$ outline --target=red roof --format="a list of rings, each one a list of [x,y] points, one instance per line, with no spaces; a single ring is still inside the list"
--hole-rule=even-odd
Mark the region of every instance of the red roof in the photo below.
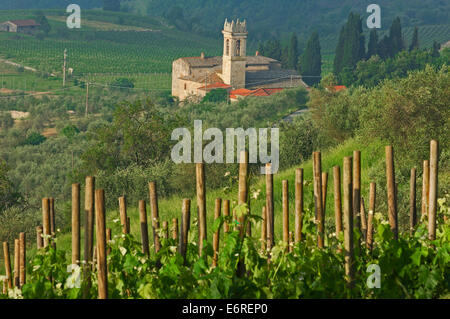
[[[253,90],[245,89],[240,89],[234,90],[230,92],[230,98],[236,99],[238,95],[239,96],[269,96],[273,94],[277,93],[283,90],[283,88],[260,88],[258,89]]]
[[[223,83],[217,82],[210,84],[206,86],[206,89],[211,89],[222,88],[224,89],[231,88],[231,86]],[[205,86],[202,86],[197,89],[205,90]]]
[[[8,21],[18,26],[24,27],[27,26],[38,26],[40,25],[36,23],[35,20],[30,19],[28,20],[12,20]]]
[[[344,85],[336,85],[338,86],[334,86],[335,91],[338,92],[342,90],[344,90],[348,88]]]

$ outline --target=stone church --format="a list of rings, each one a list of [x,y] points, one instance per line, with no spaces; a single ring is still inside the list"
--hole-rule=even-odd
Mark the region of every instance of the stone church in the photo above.
[[[255,56],[246,56],[247,29],[246,21],[225,21],[224,28],[222,32],[224,37],[223,56],[207,57],[203,53],[197,57],[183,57],[174,61],[172,67],[172,95],[182,100],[193,97],[203,97],[211,90],[220,88],[228,90],[231,101],[241,97],[250,95],[265,96],[278,92],[285,88],[302,86],[307,87],[295,70],[281,69],[281,62],[274,59],[262,56],[257,51]]]

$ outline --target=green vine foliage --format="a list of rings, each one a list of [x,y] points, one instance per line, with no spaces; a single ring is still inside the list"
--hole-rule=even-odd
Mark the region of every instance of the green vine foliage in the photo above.
[[[326,248],[318,249],[313,207],[306,207],[303,222],[303,240],[292,247],[292,252],[288,253],[287,245],[280,241],[273,249],[270,256],[261,250],[261,241],[256,237],[241,236],[238,223],[229,216],[216,219],[212,231],[221,230],[224,223],[229,223],[231,231],[222,237],[216,268],[212,266],[213,250],[211,244],[205,241],[203,255],[199,258],[195,227],[191,227],[185,260],[178,252],[177,243],[174,239],[163,238],[163,231],[158,230],[162,248],[158,253],[147,256],[143,253],[141,244],[131,235],[116,235],[108,245],[108,298],[186,298],[190,299],[203,298],[423,298],[445,298],[449,296],[450,234],[450,195],[439,200],[436,240],[428,241],[427,220],[421,219],[413,235],[401,233],[398,240],[394,240],[386,217],[379,213],[374,213],[375,245],[371,251],[358,243],[360,236],[358,229],[354,231],[355,255],[354,265],[355,277],[353,285],[349,286],[346,280],[344,266],[343,235],[328,234],[325,241]],[[28,267],[28,283],[19,291],[9,291],[8,298],[97,298],[97,282],[95,273],[82,271],[90,264],[68,272],[64,251],[54,250],[50,245],[37,253]],[[261,218],[250,214],[246,204],[234,207],[238,216],[244,216],[245,225],[250,222],[255,226],[261,225]],[[369,288],[367,282],[370,274],[367,267],[372,264],[380,266],[380,288]],[[120,234],[120,225],[116,224],[115,234]],[[87,278],[92,282],[89,288]]]

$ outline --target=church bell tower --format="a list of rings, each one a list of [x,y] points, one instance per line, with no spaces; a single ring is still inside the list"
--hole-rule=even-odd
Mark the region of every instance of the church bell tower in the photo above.
[[[246,58],[246,43],[248,34],[245,19],[242,23],[239,19],[235,21],[229,22],[225,19],[224,29],[222,32],[224,36],[224,47],[222,67],[222,75],[223,81],[234,89],[245,88]]]

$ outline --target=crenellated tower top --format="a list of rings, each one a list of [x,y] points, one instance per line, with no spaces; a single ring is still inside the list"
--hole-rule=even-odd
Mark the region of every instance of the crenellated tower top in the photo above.
[[[230,23],[226,18],[224,25],[224,31],[230,32],[233,33],[247,33],[246,22],[246,20],[240,22],[238,18],[235,22],[233,19]]]

